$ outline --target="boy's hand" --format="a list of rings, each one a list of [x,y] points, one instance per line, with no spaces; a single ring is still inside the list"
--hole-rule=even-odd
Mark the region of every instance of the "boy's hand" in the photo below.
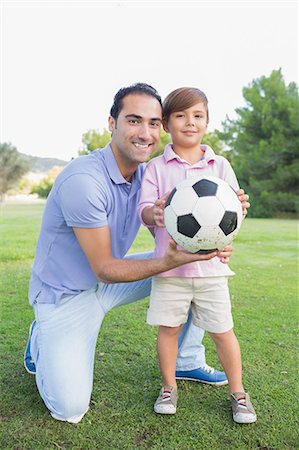
[[[153,207],[153,219],[157,227],[165,227],[164,218],[164,211],[165,205],[169,196],[170,192],[165,193],[160,199],[156,200],[156,201]]]
[[[233,251],[233,248],[231,244],[227,246],[223,249],[223,250],[219,252],[218,256],[221,262],[225,264],[228,264]]]
[[[239,199],[242,204],[242,208],[243,216],[245,217],[247,213],[247,209],[250,207],[250,203],[248,202],[249,196],[246,194],[245,193],[243,189],[239,189],[236,193],[237,194]]]

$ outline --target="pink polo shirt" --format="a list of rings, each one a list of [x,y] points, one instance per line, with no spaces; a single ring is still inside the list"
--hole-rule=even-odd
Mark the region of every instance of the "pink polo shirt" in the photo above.
[[[148,206],[152,206],[156,200],[172,189],[180,182],[185,179],[197,176],[208,175],[219,177],[229,183],[235,191],[239,188],[238,181],[230,164],[224,157],[216,155],[212,149],[206,145],[201,145],[201,149],[204,153],[202,159],[193,165],[182,159],[173,151],[171,144],[167,144],[165,148],[164,154],[152,160],[148,164],[142,179],[140,198],[138,206],[138,212],[140,217],[143,209]],[[218,256],[208,261],[202,261],[186,264],[180,267],[164,272],[157,276],[168,277],[200,277],[229,276],[234,274],[226,264],[221,263]],[[169,239],[169,235],[166,228],[157,227],[153,227],[155,235],[155,246],[154,257],[163,257],[168,247]]]

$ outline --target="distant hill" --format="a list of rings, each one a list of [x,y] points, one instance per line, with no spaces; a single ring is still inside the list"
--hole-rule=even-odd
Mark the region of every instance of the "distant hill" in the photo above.
[[[53,168],[55,166],[62,166],[64,167],[70,161],[66,161],[55,158],[50,158],[38,157],[20,153],[20,155],[24,160],[28,162],[29,166],[29,171],[34,173],[47,172]]]

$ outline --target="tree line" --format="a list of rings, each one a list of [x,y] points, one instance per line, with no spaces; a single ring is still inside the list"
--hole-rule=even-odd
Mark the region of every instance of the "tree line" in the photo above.
[[[210,145],[216,153],[224,156],[231,162],[237,175],[240,185],[250,196],[251,207],[248,212],[250,217],[275,217],[286,214],[295,215],[299,213],[299,161],[298,157],[299,143],[299,109],[298,86],[294,81],[286,85],[281,69],[272,71],[269,77],[263,76],[254,80],[247,86],[242,89],[245,105],[235,110],[236,115],[235,119],[226,118],[222,123],[222,130],[215,130],[205,135],[203,143]],[[15,148],[10,149],[13,156],[8,157],[9,149],[9,144],[0,144],[0,196],[12,185],[7,181],[7,177],[12,175],[14,182],[21,171]],[[110,140],[110,134],[105,128],[102,132],[98,130],[89,130],[82,136],[82,146],[79,151],[79,155],[85,155],[99,148],[103,148]],[[170,142],[170,137],[163,129],[158,149],[152,154],[152,158],[163,153],[165,145]],[[36,186],[34,191],[47,197],[52,182],[47,180],[47,185],[42,181],[40,186]],[[4,169],[4,164],[10,164],[13,160],[16,164],[16,170],[10,170]]]

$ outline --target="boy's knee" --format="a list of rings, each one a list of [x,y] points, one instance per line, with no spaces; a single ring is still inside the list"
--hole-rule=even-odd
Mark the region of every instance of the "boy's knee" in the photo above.
[[[181,325],[173,327],[165,326],[160,326],[159,328],[159,332],[165,335],[172,336],[178,335],[180,333],[181,329]]]
[[[230,330],[222,332],[209,332],[209,334],[215,342],[216,341],[222,341],[226,339],[232,337],[230,336],[234,335],[233,329],[230,329]]]

